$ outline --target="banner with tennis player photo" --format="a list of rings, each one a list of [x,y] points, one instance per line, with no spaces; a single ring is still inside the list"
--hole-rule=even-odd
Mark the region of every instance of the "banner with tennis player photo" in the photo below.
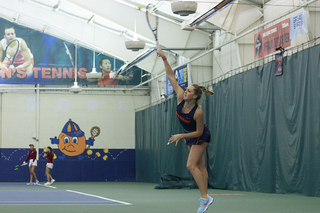
[[[185,65],[180,67],[174,71],[175,75],[175,77],[180,87],[183,88],[183,89],[188,87],[188,72],[187,65]],[[168,96],[174,93],[173,87],[172,86],[167,77],[166,78],[166,95]]]
[[[254,40],[255,56],[254,54],[255,59],[265,56],[276,51],[276,48],[280,47],[284,48],[290,46],[290,19],[287,19],[283,21],[264,30],[254,35]]]
[[[0,18],[0,30],[4,36],[0,43],[2,50],[0,53],[1,62],[0,73],[0,84],[38,84],[61,85],[69,85],[73,84],[75,76],[74,68],[77,67],[77,74],[79,85],[137,85],[146,80],[140,77],[147,72],[135,66],[126,71],[115,78],[112,78],[112,73],[120,68],[125,63],[115,58],[105,55],[99,53],[95,53],[95,66],[98,72],[102,73],[101,79],[86,79],[86,73],[91,72],[93,65],[93,51],[73,44],[54,37],[47,34],[12,23],[4,19]],[[75,51],[77,51],[77,64],[75,64]]]

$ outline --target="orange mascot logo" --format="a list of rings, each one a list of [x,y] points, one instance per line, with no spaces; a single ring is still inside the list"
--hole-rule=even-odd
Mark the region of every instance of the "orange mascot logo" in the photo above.
[[[57,137],[51,138],[50,139],[52,144],[58,144],[58,146],[59,150],[63,153],[62,156],[57,157],[62,160],[67,156],[78,156],[78,159],[81,160],[84,158],[81,154],[86,150],[86,145],[88,145],[88,150],[91,145],[92,147],[95,140],[94,137],[90,137],[87,141],[85,138],[85,134],[84,133],[77,124],[70,119],[69,120],[65,125],[62,130],[62,131],[57,139]]]

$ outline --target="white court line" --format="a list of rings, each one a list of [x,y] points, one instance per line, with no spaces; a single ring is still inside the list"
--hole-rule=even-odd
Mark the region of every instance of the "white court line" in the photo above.
[[[80,194],[88,196],[90,196],[106,200],[116,202],[127,205],[133,205],[130,203],[128,203],[116,200],[110,199],[103,197],[95,195],[84,193],[70,190],[66,190],[66,191]]]
[[[33,201],[31,202],[33,203],[29,205],[34,205],[34,203],[42,203],[46,204],[51,203],[67,203],[67,205],[71,205],[68,203],[82,203],[85,201]],[[0,201],[0,204],[8,204],[5,202],[9,202],[10,203],[9,206],[12,203],[30,203],[31,201]],[[104,201],[88,201],[94,203],[98,203],[100,202],[104,204],[106,202]],[[91,205],[87,203],[86,203],[83,205]]]
[[[56,190],[57,187],[46,185],[42,184],[44,185],[41,184],[38,184],[38,185],[47,187],[51,188],[55,188]]]

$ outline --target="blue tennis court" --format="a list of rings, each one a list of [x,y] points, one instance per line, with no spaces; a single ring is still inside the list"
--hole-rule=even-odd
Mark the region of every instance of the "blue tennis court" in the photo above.
[[[0,190],[0,205],[132,205],[129,203],[123,202],[92,194],[90,194],[72,190],[57,190],[41,185],[33,185],[29,186],[24,183],[0,183],[0,188],[7,189],[9,190]],[[18,190],[11,190],[16,189]]]
[[[154,190],[155,184],[151,183],[123,182],[55,182],[52,186],[57,188],[49,188],[42,185],[26,187],[25,183],[0,183],[0,213],[17,213],[15,212],[28,213],[42,212],[51,213],[63,212],[72,213],[88,212],[137,213],[166,213],[171,212],[175,213],[196,212],[197,208],[197,202],[194,198],[199,196],[198,190],[183,189],[179,190],[174,189],[160,190]],[[213,196],[215,200],[207,212],[232,213],[299,213],[303,212],[312,213],[318,213],[320,206],[320,199],[316,197],[252,192],[209,189],[208,193]],[[21,188],[17,187],[19,184]]]
[[[12,183],[0,182],[0,189],[7,188],[13,188],[11,189],[19,188],[19,189],[23,188],[38,189],[42,188],[46,188],[45,186],[41,185],[26,185],[26,183],[18,182]]]

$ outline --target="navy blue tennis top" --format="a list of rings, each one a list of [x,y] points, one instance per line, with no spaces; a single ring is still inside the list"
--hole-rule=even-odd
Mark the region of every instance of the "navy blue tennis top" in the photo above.
[[[192,132],[196,131],[196,121],[193,119],[194,115],[195,112],[198,107],[198,104],[195,104],[195,105],[190,112],[186,114],[181,112],[184,105],[185,101],[184,99],[179,105],[178,103],[176,110],[176,114],[179,119],[180,124],[182,125],[185,133]],[[187,145],[196,145],[201,144],[204,142],[210,142],[210,132],[206,125],[204,123],[204,129],[203,133],[200,137],[196,138],[185,138],[184,140]]]

